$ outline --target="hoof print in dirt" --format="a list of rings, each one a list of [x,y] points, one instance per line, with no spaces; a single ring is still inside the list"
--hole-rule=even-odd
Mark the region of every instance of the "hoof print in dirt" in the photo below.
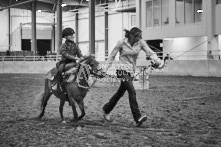
[[[93,135],[96,136],[94,137],[101,139],[107,139],[107,138],[104,133],[98,133]]]

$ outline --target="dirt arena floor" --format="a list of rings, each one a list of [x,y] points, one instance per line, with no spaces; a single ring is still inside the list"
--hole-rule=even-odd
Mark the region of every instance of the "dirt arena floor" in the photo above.
[[[53,146],[58,147],[62,146],[66,147],[70,146],[81,147],[148,147],[221,147],[221,78],[165,76],[150,76],[150,90],[137,90],[137,97],[141,112],[148,116],[148,120],[139,128],[135,127],[129,106],[128,98],[127,94],[122,98],[112,112],[112,122],[104,123],[102,115],[102,107],[113,94],[117,87],[107,83],[97,83],[88,93],[85,99],[86,115],[83,120],[76,124],[70,121],[73,117],[71,108],[66,102],[64,110],[64,114],[68,122],[62,125],[58,109],[59,105],[59,100],[52,95],[46,108],[46,113],[42,120],[33,119],[39,114],[39,96],[44,88],[44,74],[0,74],[0,146],[4,147],[11,146]]]

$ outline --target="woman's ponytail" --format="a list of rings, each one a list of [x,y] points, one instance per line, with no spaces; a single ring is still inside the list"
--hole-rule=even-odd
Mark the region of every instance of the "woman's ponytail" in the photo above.
[[[125,33],[125,37],[128,38],[129,38],[130,34],[130,31],[126,29],[124,29]]]
[[[136,36],[138,34],[142,32],[139,28],[135,27],[133,27],[130,31],[126,29],[124,29],[125,33],[125,37],[128,38],[130,37],[130,35]]]

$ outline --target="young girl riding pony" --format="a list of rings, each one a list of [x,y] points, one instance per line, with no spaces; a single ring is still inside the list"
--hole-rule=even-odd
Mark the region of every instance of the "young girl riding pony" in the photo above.
[[[59,52],[62,56],[61,61],[59,61],[57,65],[58,71],[53,80],[53,85],[57,83],[58,83],[58,88],[60,85],[60,88],[56,89],[59,91],[57,92],[62,92],[62,73],[66,67],[67,68],[69,69],[77,65],[76,62],[77,59],[80,58],[79,60],[83,60],[84,59],[82,55],[81,51],[78,46],[74,41],[75,35],[75,31],[71,28],[65,28],[62,32],[62,37],[66,39],[65,43],[62,44],[60,48]]]

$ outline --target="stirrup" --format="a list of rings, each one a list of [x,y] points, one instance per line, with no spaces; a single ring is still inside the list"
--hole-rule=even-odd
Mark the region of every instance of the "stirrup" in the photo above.
[[[51,84],[51,86],[53,90],[57,90],[58,88],[57,89],[58,85],[55,81],[55,84],[54,82],[52,86]]]
[[[53,76],[49,79],[52,81],[54,80],[55,76]]]

